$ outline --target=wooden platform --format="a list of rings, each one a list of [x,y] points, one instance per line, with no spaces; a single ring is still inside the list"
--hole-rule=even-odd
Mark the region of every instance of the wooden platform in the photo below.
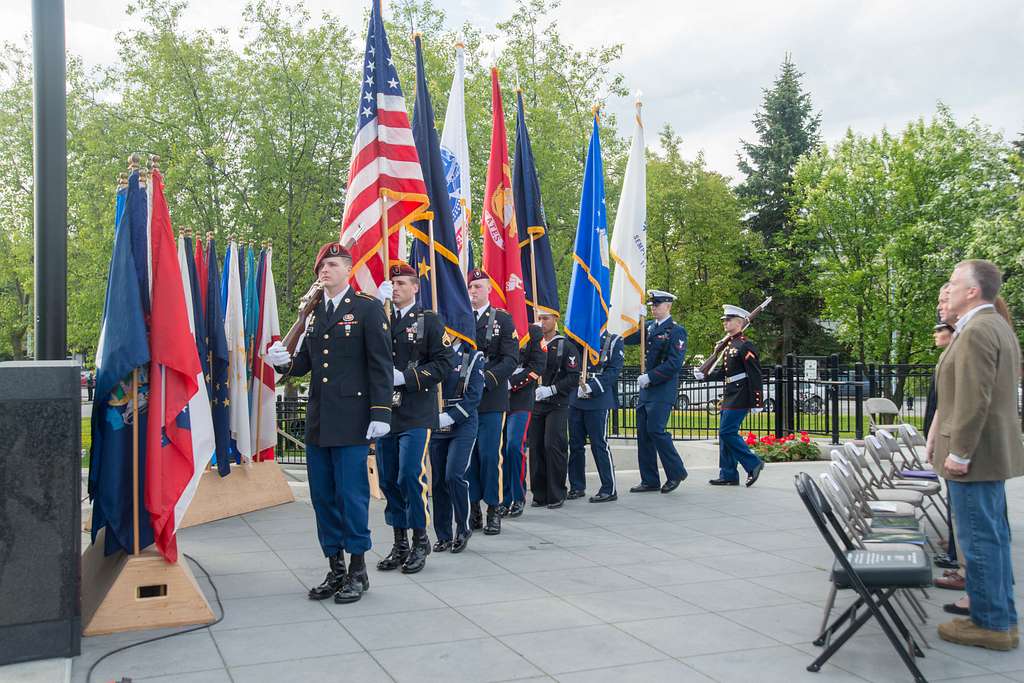
[[[88,548],[82,557],[82,612],[83,636],[93,636],[119,632],[212,623],[215,617],[187,562],[169,563],[152,547],[136,556],[120,552],[105,558],[103,552],[105,531],[101,531],[95,543]]]
[[[277,461],[265,461],[257,463],[239,465],[231,464],[231,474],[220,477],[216,469],[210,469],[203,474],[194,497],[179,528],[186,528],[283,504],[293,502],[294,495]]]

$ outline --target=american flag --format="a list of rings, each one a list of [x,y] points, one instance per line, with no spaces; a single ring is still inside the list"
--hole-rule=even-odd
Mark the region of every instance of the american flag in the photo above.
[[[382,210],[386,211],[386,222],[389,238],[389,259],[399,258],[399,236],[402,228],[421,217],[429,202],[401,88],[382,20],[379,0],[373,0],[363,63],[363,76],[340,241],[351,250],[353,258],[353,280],[361,291],[375,292],[378,284],[384,280]]]

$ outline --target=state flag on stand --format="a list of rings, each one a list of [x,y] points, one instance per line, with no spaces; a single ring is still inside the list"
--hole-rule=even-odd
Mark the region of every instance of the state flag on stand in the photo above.
[[[443,130],[440,140],[440,152],[444,168],[448,197],[455,233],[460,269],[464,277],[473,266],[472,241],[470,232],[471,218],[470,165],[465,115],[464,74],[464,46],[461,42],[456,45],[455,71],[447,105]],[[444,202],[439,202],[431,195],[431,205],[435,207],[435,213],[444,210]]]
[[[157,169],[151,175],[152,216],[151,235],[152,270],[152,305],[150,339],[150,411],[146,441],[145,504],[152,522],[156,546],[169,563],[177,560],[176,531],[192,499],[204,466],[213,452],[214,443],[211,417],[193,332],[188,296],[190,288],[176,256],[169,214],[163,192],[162,176]]]
[[[138,189],[138,173],[132,173],[128,188],[118,191],[115,210],[116,224],[100,337],[96,352],[96,386],[90,426],[91,438],[88,492],[93,504],[91,537],[94,543],[100,529],[106,529],[104,554],[109,555],[120,550],[132,554],[134,547],[132,496],[133,416],[132,375],[136,369],[139,373],[139,480],[143,480],[145,462],[146,410],[146,372],[150,357],[140,283],[132,248],[133,230],[145,235],[146,225],[131,225],[131,217],[139,213],[126,211],[127,202],[145,207],[145,194]],[[139,501],[140,549],[153,543],[153,530],[140,494]]]
[[[404,98],[382,20],[379,0],[373,0],[371,8],[362,72],[363,78],[348,180],[340,240],[351,252],[353,260],[352,281],[363,292],[375,293],[378,285],[387,277],[387,266],[384,262],[382,221],[387,226],[389,259],[399,257],[399,232],[421,216],[429,202],[406,111]]]
[[[228,247],[225,263],[227,270],[226,302],[224,327],[228,353],[228,368],[227,373],[229,420],[232,454],[232,458],[237,462],[251,460],[253,454],[249,416],[247,361],[242,289],[237,255],[241,250],[236,242],[231,242]]]
[[[280,340],[280,326],[278,313],[276,289],[272,267],[272,249],[267,248],[261,256],[258,282],[260,286],[258,299],[259,307],[258,323],[253,348],[251,409],[250,422],[256,461],[273,460],[277,439],[275,390],[276,378],[274,367],[265,360],[266,352],[273,343]]]
[[[510,167],[501,94],[496,66],[491,68],[492,95],[492,128],[491,145],[482,211],[481,227],[483,242],[482,268],[488,275],[491,281],[490,303],[495,307],[505,309],[512,317],[520,344],[528,342],[528,324],[519,243],[510,173]]]
[[[253,357],[252,349],[258,323],[259,309],[259,292],[257,283],[258,273],[257,266],[252,247],[248,245],[245,250],[245,274],[243,295],[244,307],[245,332],[247,359],[251,361]]]
[[[425,309],[433,308],[431,280],[435,283],[438,298],[436,310],[444,322],[448,333],[475,348],[475,318],[469,301],[464,272],[460,265],[452,216],[448,209],[448,190],[440,146],[434,122],[432,105],[425,74],[420,39],[417,35],[415,41],[417,74],[416,91],[412,129],[426,189],[435,210],[433,224],[433,244],[431,244],[427,221],[420,221],[410,227],[413,242],[411,263],[420,275],[419,301]],[[435,270],[431,270],[431,246],[435,251]]]
[[[640,103],[638,99],[635,129],[610,245],[610,256],[615,265],[615,269],[609,301],[608,332],[628,336],[639,330],[641,319],[645,312],[646,266],[646,163],[643,126],[640,114]]]
[[[207,242],[206,259],[208,265],[206,295],[206,321],[208,364],[211,376],[208,384],[215,440],[215,450],[219,475],[224,476],[230,473],[230,404],[228,375],[230,362],[225,333],[225,321],[221,304],[217,255],[215,242],[212,238]]]
[[[517,90],[517,134],[512,183],[526,301],[531,313],[530,320],[535,323],[539,312],[561,313],[558,291],[549,238],[546,231],[546,222],[531,144],[526,124],[521,90]],[[534,281],[538,290],[534,294]]]
[[[607,324],[608,316],[607,294],[609,290],[609,264],[607,238],[607,224],[603,172],[597,115],[595,111],[592,134],[587,154],[578,225],[573,254],[573,266],[565,322],[565,333],[584,349],[591,365],[598,364],[600,353],[600,337]]]

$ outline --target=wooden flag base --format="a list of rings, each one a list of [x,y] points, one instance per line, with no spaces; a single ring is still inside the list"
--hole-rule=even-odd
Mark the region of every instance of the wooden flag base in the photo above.
[[[82,555],[82,610],[83,636],[93,636],[128,631],[175,627],[213,622],[215,617],[187,562],[167,563],[155,549],[151,548],[137,555],[119,552],[108,557],[103,555],[105,529]]]
[[[186,528],[295,501],[294,495],[278,463],[271,460],[244,465],[231,464],[231,473],[225,477],[221,477],[215,468],[205,471],[179,528]]]

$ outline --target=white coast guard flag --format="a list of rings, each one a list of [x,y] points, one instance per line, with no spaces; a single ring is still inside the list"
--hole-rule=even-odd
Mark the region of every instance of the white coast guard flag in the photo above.
[[[251,408],[250,420],[253,449],[257,461],[273,459],[277,438],[275,389],[276,381],[276,370],[265,359],[266,352],[273,343],[280,340],[280,328],[277,304],[277,298],[272,266],[272,248],[267,248],[265,258],[263,285],[263,290],[260,294],[260,305],[259,324],[253,349]]]
[[[455,73],[448,102],[440,145],[456,237],[460,269],[465,275],[471,267],[470,225],[470,167],[467,135],[464,108],[464,49],[460,42],[456,47]]]
[[[225,334],[228,348],[229,364],[228,368],[230,431],[236,449],[244,461],[250,461],[253,453],[249,418],[247,364],[241,279],[238,264],[238,245],[234,242],[230,243],[226,260],[228,271],[228,282],[225,317]]]
[[[639,322],[644,313],[646,277],[646,164],[643,127],[640,115],[640,103],[638,99],[636,106],[636,124],[610,245],[610,253],[615,265],[611,290],[609,316],[607,327],[609,334],[629,335],[639,329]]]

